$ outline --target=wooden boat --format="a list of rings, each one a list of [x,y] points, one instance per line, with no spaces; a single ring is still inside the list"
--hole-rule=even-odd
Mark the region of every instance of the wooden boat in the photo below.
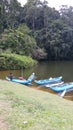
[[[35,83],[40,85],[49,84],[60,82],[61,82],[62,76],[58,77],[52,78],[41,80],[34,80]]]
[[[31,83],[33,80],[35,76],[35,73],[32,73],[27,80],[25,79],[22,80],[13,78],[12,80],[8,77],[6,77],[6,80],[9,81],[18,83],[27,85],[31,85]]]
[[[64,83],[63,85],[52,87],[50,87],[52,90],[59,93],[59,92],[68,91],[71,89],[73,89],[73,82],[69,82],[71,83]]]

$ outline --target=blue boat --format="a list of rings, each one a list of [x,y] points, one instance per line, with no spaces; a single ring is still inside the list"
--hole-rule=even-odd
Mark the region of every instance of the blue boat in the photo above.
[[[25,79],[22,80],[13,78],[12,80],[8,77],[6,77],[6,80],[9,81],[18,83],[26,85],[31,85],[31,83],[35,77],[35,73],[32,73],[27,80]]]
[[[50,84],[54,83],[61,82],[62,78],[62,76],[58,77],[52,78],[41,80],[34,80],[35,83],[39,85]]]
[[[65,81],[60,81],[62,82],[57,82],[49,84],[39,85],[38,88],[46,87],[47,89],[51,87],[62,85],[64,82]]]
[[[68,91],[71,89],[73,89],[73,82],[69,82],[71,83],[64,83],[64,84],[59,86],[51,87],[49,88],[52,89],[54,92],[58,92],[57,93],[65,91],[65,90]]]

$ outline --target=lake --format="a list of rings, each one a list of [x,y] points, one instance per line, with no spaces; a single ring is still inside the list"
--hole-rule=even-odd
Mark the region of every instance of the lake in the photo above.
[[[45,61],[44,62],[40,62],[39,64],[34,67],[31,67],[33,68],[22,70],[24,69],[18,70],[12,70],[4,71],[0,71],[0,79],[5,79],[7,75],[8,76],[10,73],[11,71],[17,79],[18,77],[23,76],[26,80],[29,76],[29,74],[30,76],[32,72],[36,72],[35,73],[37,77],[37,79],[42,79],[46,78],[53,77],[63,76],[63,81],[66,82],[73,82],[73,61],[48,61],[50,62]],[[73,101],[73,92],[70,92],[66,94],[65,97],[67,99],[69,99]],[[43,89],[42,89],[42,90],[46,91]],[[46,90],[49,91],[51,90]]]

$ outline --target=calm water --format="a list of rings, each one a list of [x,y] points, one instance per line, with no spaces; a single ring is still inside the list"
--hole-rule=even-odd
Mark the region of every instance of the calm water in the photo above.
[[[4,71],[0,71],[0,79],[5,79],[5,77],[9,75],[11,71],[13,73],[16,78],[18,78],[19,76],[23,76],[26,80],[32,72],[36,72],[35,73],[37,77],[37,79],[42,79],[52,77],[63,76],[63,81],[68,82],[73,82],[73,61],[55,61],[57,62],[53,61],[49,61],[51,62],[40,62],[37,66],[30,68],[32,69],[20,70],[12,70]],[[71,99],[69,100],[73,100],[73,92],[71,92],[67,94],[66,93],[65,98]]]

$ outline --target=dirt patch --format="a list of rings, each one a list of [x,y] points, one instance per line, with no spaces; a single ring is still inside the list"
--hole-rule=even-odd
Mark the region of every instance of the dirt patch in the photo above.
[[[3,121],[4,120],[0,118],[0,130],[7,130],[7,126],[6,125]]]
[[[7,102],[4,102],[4,101],[0,100],[0,130],[8,130],[7,124],[5,123],[5,117],[7,117],[9,112],[12,109],[10,105],[10,103]],[[3,113],[2,115],[1,113]],[[3,111],[3,112],[2,112]]]

